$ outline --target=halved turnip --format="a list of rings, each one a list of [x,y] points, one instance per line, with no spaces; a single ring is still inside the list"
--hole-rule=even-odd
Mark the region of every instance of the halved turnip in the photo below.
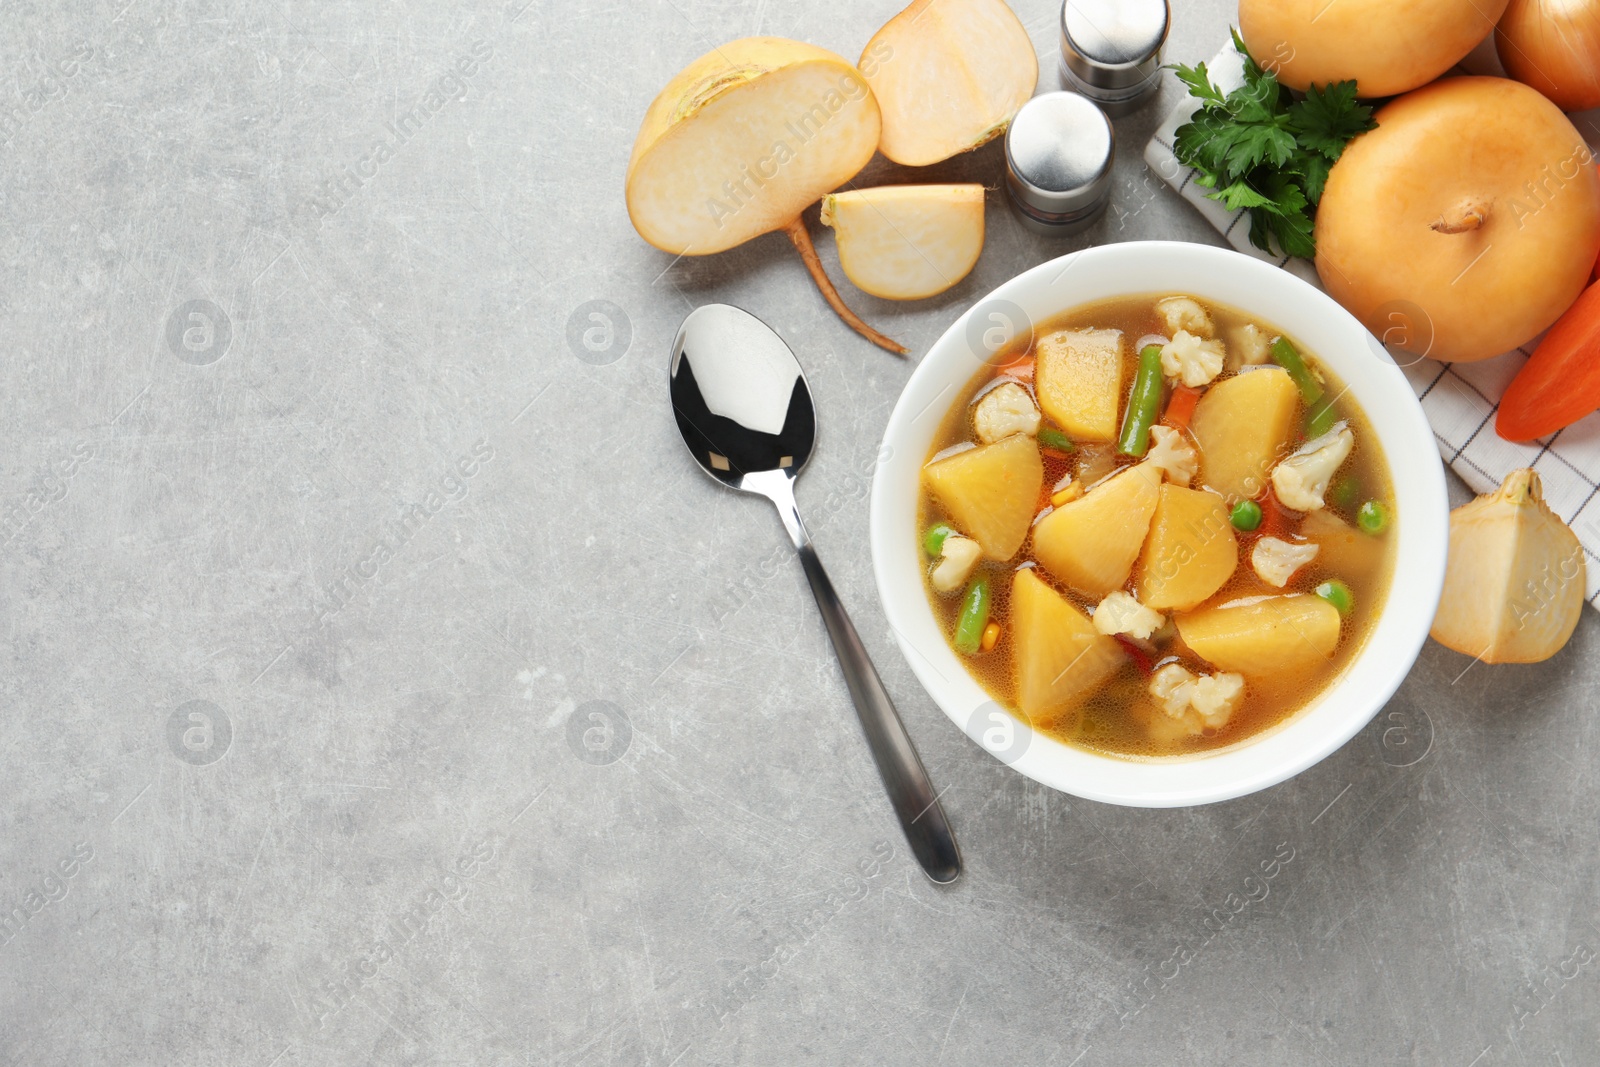
[[[890,160],[908,166],[929,165],[977,147],[1002,134],[1019,108],[1031,97],[1038,80],[1037,60],[1028,32],[1003,0],[916,0],[877,31],[864,50],[859,64],[882,109],[881,153]]]
[[[881,347],[903,354],[904,348],[862,322],[843,302],[822,269],[801,215],[805,208],[858,173],[874,154],[881,127],[879,106],[860,72],[837,54],[802,42],[770,37],[739,39],[700,57],[669,82],[648,108],[634,145],[625,180],[630,219],[642,237],[657,248],[679,255],[704,255],[726,250],[765,233],[781,230],[791,239],[828,303],[849,325]]]
[[[870,294],[888,299],[907,300],[929,297],[952,287],[969,273],[981,252],[984,239],[984,186],[976,184],[888,186],[830,194],[821,201],[821,222],[834,228],[841,267],[854,284]]]
[[[1583,292],[1600,246],[1600,177],[1583,137],[1555,105],[1526,85],[1502,77],[1446,78],[1398,98],[1376,113],[1377,128],[1351,141],[1331,171],[1316,217],[1317,270],[1329,292],[1381,339],[1391,337],[1395,307],[1420,308],[1432,326],[1431,346],[1419,353],[1444,361],[1477,361],[1523,345],[1552,324]]]

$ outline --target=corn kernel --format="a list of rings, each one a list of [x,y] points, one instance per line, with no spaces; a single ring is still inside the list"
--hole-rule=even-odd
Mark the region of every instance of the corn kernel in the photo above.
[[[981,650],[985,652],[991,651],[997,644],[1001,631],[1000,626],[994,622],[988,622],[982,634],[980,645]]]
[[[1075,479],[1064,487],[1051,495],[1051,505],[1058,507],[1081,498],[1084,494],[1084,489],[1081,481]]]

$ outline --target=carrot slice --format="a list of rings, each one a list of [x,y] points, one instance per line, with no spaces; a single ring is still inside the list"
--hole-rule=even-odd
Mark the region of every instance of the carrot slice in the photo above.
[[[1509,441],[1526,441],[1556,432],[1600,407],[1600,283],[1591,285],[1551,328],[1504,393],[1496,420],[1496,434]]]
[[[1262,520],[1257,529],[1258,535],[1276,537],[1283,540],[1298,528],[1299,521],[1303,518],[1303,513],[1289,509],[1278,500],[1273,490],[1269,487],[1261,499]]]
[[[1162,418],[1163,424],[1182,431],[1187,428],[1201,394],[1200,390],[1179,383],[1174,389]]]
[[[1597,255],[1597,259],[1592,271],[1591,282],[1600,282],[1600,255]],[[1597,169],[1600,169],[1600,164],[1597,164]]]
[[[1035,358],[1031,356],[1023,356],[997,368],[997,376],[1009,376],[1021,381],[1032,381],[1034,377]]]
[[[1122,634],[1117,634],[1113,637],[1144,674],[1151,674],[1154,669],[1154,664],[1150,655],[1133,640]]]

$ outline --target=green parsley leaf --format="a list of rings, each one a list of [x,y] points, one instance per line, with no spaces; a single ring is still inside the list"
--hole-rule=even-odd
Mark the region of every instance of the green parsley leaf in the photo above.
[[[1193,67],[1178,64],[1171,66],[1179,81],[1189,89],[1191,95],[1204,101],[1220,105],[1224,103],[1224,95],[1210,80],[1205,63],[1201,62]]]
[[[1295,136],[1273,121],[1259,124],[1237,125],[1223,135],[1230,141],[1226,159],[1230,173],[1237,175],[1246,174],[1258,166],[1269,163],[1275,167],[1282,167],[1294,157],[1297,147]]]
[[[1321,153],[1331,162],[1337,161],[1345,146],[1354,137],[1375,127],[1371,107],[1356,103],[1356,81],[1344,81],[1321,88],[1311,86],[1303,99],[1288,109],[1289,124],[1303,148]]]
[[[1245,80],[1247,85],[1252,84],[1260,80],[1264,72],[1251,55],[1237,28],[1230,27],[1230,36],[1237,52],[1243,57],[1244,65]]]
[[[1350,140],[1375,127],[1370,106],[1357,102],[1355,82],[1347,81],[1311,89],[1303,98],[1291,93],[1253,59],[1236,30],[1232,39],[1243,60],[1244,84],[1225,95],[1214,83],[1204,64],[1173,67],[1179,79],[1201,105],[1189,121],[1176,131],[1173,149],[1180,162],[1196,170],[1195,184],[1213,191],[1206,195],[1233,210],[1246,209],[1251,215],[1250,239],[1260,249],[1310,258],[1314,255],[1314,215],[1332,167]]]
[[[1332,164],[1327,158],[1319,153],[1299,152],[1288,167],[1299,177],[1307,200],[1314,206],[1319,203]]]
[[[1207,174],[1217,174],[1225,169],[1227,153],[1230,142],[1226,135],[1231,123],[1225,116],[1202,111],[1175,133],[1175,151],[1179,159]]]
[[[1272,199],[1255,190],[1244,181],[1240,181],[1206,195],[1211,199],[1221,202],[1231,211],[1235,210],[1268,207],[1273,204]]]

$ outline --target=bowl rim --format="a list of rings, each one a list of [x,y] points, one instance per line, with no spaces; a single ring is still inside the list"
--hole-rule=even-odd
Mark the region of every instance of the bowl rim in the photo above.
[[[1184,242],[1138,241],[1091,247],[1041,264],[1003,283],[964,312],[929,349],[902,390],[886,426],[870,496],[869,530],[875,584],[894,639],[922,686],[957,727],[993,756],[1041,784],[1090,800],[1144,807],[1188,806],[1231,799],[1270,787],[1305,770],[1341,747],[1374,718],[1401,684],[1426,640],[1443,585],[1448,532],[1448,501],[1442,464],[1431,428],[1407,378],[1378,340],[1322,290],[1271,263],[1228,249]],[[962,389],[981,368],[985,328],[1014,328],[1019,313],[1027,324],[1045,322],[1091,302],[1125,296],[1181,293],[1257,315],[1304,343],[1310,354],[1342,380],[1373,428],[1390,468],[1396,512],[1390,535],[1398,540],[1386,602],[1363,647],[1328,689],[1285,722],[1221,750],[1189,757],[1144,760],[1093,753],[1037,732],[1002,710],[960,663],[940,632],[924,592],[916,532],[916,500],[921,468],[953,392]]]

